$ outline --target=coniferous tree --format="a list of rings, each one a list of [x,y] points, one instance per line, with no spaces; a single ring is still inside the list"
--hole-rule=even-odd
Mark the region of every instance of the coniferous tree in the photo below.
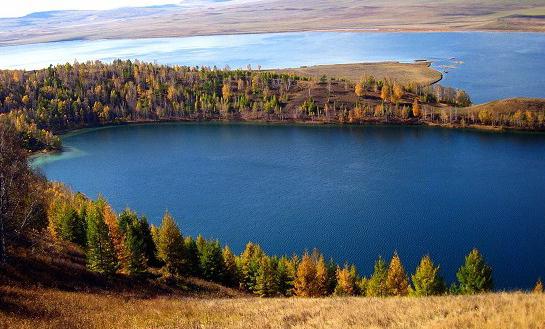
[[[256,280],[256,287],[255,292],[258,296],[263,297],[271,297],[276,295],[278,290],[277,283],[275,275],[275,267],[270,257],[265,256],[261,258],[260,265],[258,270],[258,274]]]
[[[142,216],[138,221],[140,233],[143,242],[144,254],[147,261],[147,265],[153,267],[158,265],[157,256],[157,251],[156,246],[154,242],[149,224],[146,217]]]
[[[414,288],[411,292],[411,295],[418,296],[426,296],[437,295],[442,294],[445,290],[445,285],[443,280],[439,274],[439,266],[435,266],[430,257],[431,256],[425,255],[421,260],[418,266],[414,275],[412,275],[412,281]]]
[[[382,257],[379,257],[374,266],[374,271],[368,282],[366,295],[374,297],[383,297],[388,295],[388,291],[386,283],[387,278],[388,274],[388,268],[385,262]]]
[[[237,286],[238,282],[238,277],[236,261],[234,254],[228,246],[223,247],[224,274],[224,283],[229,286],[233,287]]]
[[[246,245],[244,252],[237,259],[237,266],[239,274],[240,284],[243,290],[251,292],[255,291],[256,287],[257,278],[261,260],[264,254],[260,246],[251,242]]]
[[[456,275],[459,282],[459,292],[463,294],[473,294],[490,291],[493,287],[492,270],[486,263],[483,257],[477,249],[473,249],[465,258],[465,263],[458,271]]]
[[[542,282],[539,278],[535,285],[532,291],[534,293],[538,293],[540,294],[544,292],[544,287]]]
[[[224,265],[223,254],[222,249],[218,241],[207,241],[201,251],[199,257],[200,267],[203,278],[211,281],[220,282],[224,281]]]
[[[197,245],[195,240],[190,236],[189,236],[184,239],[184,250],[186,258],[186,266],[185,271],[190,275],[197,276],[197,277],[201,276],[199,261],[199,253]]]
[[[299,264],[297,269],[296,276],[294,284],[294,291],[297,296],[306,297],[315,297],[320,296],[317,289],[316,274],[316,262],[310,254],[305,253],[302,258]]]
[[[339,266],[337,269],[337,285],[335,289],[335,295],[342,296],[351,296],[356,295],[357,289],[356,283],[357,279],[357,275],[355,267],[346,265],[342,270]]]
[[[87,250],[86,254],[87,258],[87,265],[90,270],[98,273],[107,274],[113,274],[117,269],[117,262],[113,243],[109,235],[109,231],[108,227],[104,221],[101,205],[94,204],[88,208],[86,219],[87,227]]]
[[[386,286],[388,290],[388,294],[394,296],[404,296],[408,295],[409,291],[409,283],[407,275],[400,259],[396,251],[390,262],[386,282]]]
[[[316,264],[316,294],[319,296],[324,296],[328,295],[329,272],[325,261],[323,255],[316,255],[317,259]]]
[[[281,295],[286,296],[291,296],[293,293],[294,283],[297,265],[297,259],[295,258],[289,259],[284,256],[279,259],[277,267],[277,283],[278,291]]]
[[[139,273],[145,270],[147,265],[146,252],[144,240],[139,220],[137,214],[133,211],[129,209],[125,209],[118,217],[118,222],[117,226],[121,235],[123,236],[123,249],[125,253],[122,264],[126,273],[133,274]]]
[[[176,223],[170,214],[166,211],[158,231],[158,242],[157,247],[159,259],[164,262],[166,271],[170,274],[181,274],[183,269],[184,257],[184,241],[181,233]]]

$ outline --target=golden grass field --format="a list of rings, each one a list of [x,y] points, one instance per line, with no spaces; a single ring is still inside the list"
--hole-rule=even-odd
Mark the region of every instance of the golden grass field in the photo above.
[[[430,85],[438,81],[442,78],[442,74],[438,71],[430,67],[430,63],[426,62],[407,63],[391,62],[381,62],[379,63],[366,63],[344,64],[320,65],[297,68],[274,70],[278,72],[287,72],[302,76],[318,79],[323,76],[333,77],[339,79],[345,79],[354,82],[360,81],[363,77],[372,76],[378,79],[386,79],[395,80],[403,84],[407,84],[413,82],[424,85]]]
[[[504,328],[521,329],[545,329],[545,294],[499,293],[474,296],[456,296],[417,298],[360,298],[356,297],[311,299],[296,298],[286,299],[263,299],[251,297],[229,299],[213,298],[183,298],[160,297],[145,299],[101,293],[67,292],[48,289],[2,287],[0,291],[4,296],[4,309],[0,311],[0,328],[7,328],[227,328],[389,328],[393,329],[418,328],[454,329],[459,328],[492,329]]]

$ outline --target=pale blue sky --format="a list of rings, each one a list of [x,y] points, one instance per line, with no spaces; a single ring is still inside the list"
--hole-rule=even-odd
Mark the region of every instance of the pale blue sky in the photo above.
[[[20,17],[35,12],[58,10],[98,10],[109,9],[132,6],[133,7],[179,3],[181,0],[13,0],[2,4],[0,11],[0,17]]]

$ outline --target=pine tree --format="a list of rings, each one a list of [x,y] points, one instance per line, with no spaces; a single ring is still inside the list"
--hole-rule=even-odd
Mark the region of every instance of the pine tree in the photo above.
[[[86,254],[87,258],[87,266],[91,271],[104,274],[113,274],[117,269],[117,262],[113,243],[109,235],[109,230],[104,220],[100,205],[94,204],[88,208],[86,217],[87,229],[87,250]]]
[[[125,258],[127,254],[124,244],[124,238],[122,232],[120,231],[116,213],[102,196],[99,196],[96,202],[97,206],[101,209],[103,215],[104,221],[108,227],[110,237],[114,246],[116,257],[121,266],[124,268],[127,266]]]
[[[140,233],[142,237],[145,258],[147,259],[147,266],[153,267],[158,265],[157,256],[157,251],[156,246],[153,239],[151,229],[146,217],[142,216],[139,220],[139,227]]]
[[[355,267],[346,265],[342,269],[337,267],[337,285],[335,289],[335,295],[342,296],[351,296],[356,295],[356,289],[357,273]]]
[[[358,82],[355,86],[355,93],[358,97],[362,97],[364,94],[365,89],[364,88],[363,84],[360,82]]]
[[[159,258],[164,262],[166,271],[170,274],[181,274],[183,269],[184,255],[184,243],[182,235],[179,228],[170,214],[167,211],[164,216],[158,232],[158,240],[157,249]]]
[[[415,97],[412,108],[412,111],[413,117],[418,118],[422,115],[422,110],[419,102],[417,97]]]
[[[123,243],[125,255],[124,255],[122,264],[125,271],[130,274],[136,274],[145,270],[147,265],[146,250],[144,239],[137,214],[133,211],[127,208],[119,215],[117,227],[118,227],[120,233],[124,238]]]
[[[379,257],[374,266],[374,271],[371,277],[368,282],[366,296],[377,297],[383,297],[388,295],[388,290],[386,284],[388,273],[388,269],[385,262],[382,257]]]
[[[211,281],[218,282],[222,282],[224,279],[224,266],[223,253],[219,241],[207,241],[201,251],[199,256],[200,266],[203,278]]]
[[[186,264],[185,271],[187,274],[199,277],[202,276],[200,269],[199,260],[199,253],[196,241],[191,237],[189,236],[184,239],[184,250],[186,258]]]
[[[229,247],[225,246],[223,249],[223,257],[225,274],[224,277],[224,283],[228,286],[233,287],[237,286],[238,282],[238,276],[235,256]]]
[[[389,101],[391,93],[390,86],[386,84],[384,84],[381,91],[381,99],[384,101]]]
[[[324,296],[328,295],[329,272],[323,256],[321,255],[316,255],[317,259],[316,266],[316,294],[319,296]]]
[[[298,266],[295,280],[294,285],[295,295],[303,297],[316,297],[320,295],[317,290],[316,279],[316,263],[314,259],[306,252],[303,256],[301,261]]]
[[[297,266],[295,258],[289,259],[284,256],[279,259],[277,267],[277,285],[279,293],[284,296],[291,296],[293,293],[293,288],[296,271]]]
[[[493,287],[492,270],[486,263],[483,257],[477,249],[473,249],[465,258],[465,263],[458,271],[456,275],[459,282],[459,291],[463,294],[473,294],[490,291]]]
[[[258,270],[258,274],[256,280],[256,287],[255,292],[258,296],[263,297],[271,297],[277,294],[277,289],[275,274],[275,268],[272,261],[270,257],[265,256],[261,258],[260,265]]]
[[[396,296],[407,296],[409,291],[409,282],[405,270],[399,257],[396,251],[390,262],[386,281],[386,285],[389,295]]]
[[[255,291],[256,287],[256,283],[261,259],[264,255],[264,254],[260,246],[251,242],[246,245],[245,249],[239,258],[237,258],[237,266],[239,274],[240,284],[243,290],[251,292]]]
[[[542,282],[539,278],[535,285],[532,291],[533,293],[537,293],[542,294],[544,291],[544,287]]]
[[[358,295],[362,296],[366,296],[368,287],[369,279],[365,277],[362,277],[357,280],[356,284]]]
[[[426,296],[437,295],[442,294],[445,290],[445,285],[443,280],[439,274],[439,266],[435,266],[430,257],[431,256],[425,255],[421,260],[418,266],[414,275],[412,275],[412,281],[414,288],[411,292],[411,295],[418,296]]]

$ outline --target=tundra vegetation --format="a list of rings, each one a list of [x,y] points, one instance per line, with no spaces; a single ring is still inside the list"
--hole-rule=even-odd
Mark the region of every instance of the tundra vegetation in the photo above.
[[[219,120],[239,121],[302,122],[321,124],[363,124],[367,123],[447,125],[456,127],[487,126],[537,130],[545,128],[545,106],[538,100],[536,108],[524,110],[524,104],[501,111],[494,111],[486,107],[476,110],[470,107],[471,99],[464,91],[435,85],[430,86],[410,82],[403,84],[397,81],[366,76],[357,82],[325,76],[315,78],[283,72],[254,70],[250,67],[244,70],[236,70],[201,67],[166,66],[148,63],[117,60],[110,64],[94,62],[59,65],[36,71],[8,70],[0,71],[0,123],[14,127],[22,137],[25,148],[32,151],[60,149],[60,139],[53,134],[79,128],[121,123],[178,120],[197,121]]]

